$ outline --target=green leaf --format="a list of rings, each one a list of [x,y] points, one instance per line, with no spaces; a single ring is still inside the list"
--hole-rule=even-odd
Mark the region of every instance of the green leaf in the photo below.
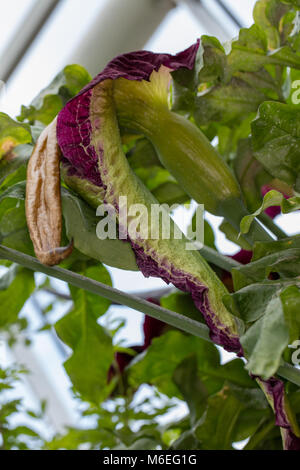
[[[170,450],[200,450],[201,448],[199,441],[196,438],[193,430],[192,429],[186,431],[182,433],[178,439],[174,442],[172,444],[170,448]]]
[[[160,299],[160,305],[165,308],[172,311],[176,312],[200,322],[204,322],[203,317],[199,311],[195,306],[190,294],[183,293],[178,291]]]
[[[83,447],[81,446],[85,444],[89,447],[87,448],[99,449],[99,445],[104,441],[108,448],[112,448],[115,444],[115,439],[112,432],[103,428],[99,429],[78,429],[70,428],[67,433],[62,436],[57,436],[52,440],[46,444],[46,450],[59,450],[63,449],[70,450],[77,450]]]
[[[233,268],[232,273],[235,290],[239,290],[246,286],[257,282],[266,280],[271,272],[279,272],[282,276],[294,278],[299,275],[300,267],[300,248],[292,248],[290,249],[284,250],[277,253],[273,253],[258,260],[237,268]]]
[[[190,414],[191,426],[195,424],[196,420],[200,418],[205,409],[208,393],[204,385],[198,376],[198,367],[196,354],[186,358],[178,365],[173,374],[173,380],[187,403],[189,408]]]
[[[65,369],[71,380],[75,388],[81,395],[83,399],[95,403],[99,403],[108,396],[111,389],[107,384],[108,370],[113,361],[113,351],[111,339],[102,327],[96,323],[94,319],[88,315],[88,312],[82,312],[75,308],[73,311],[57,323],[55,327],[58,334],[63,341],[67,343],[71,337],[76,340],[72,345],[74,351],[72,355],[64,364]]]
[[[298,287],[297,285],[288,287],[280,293],[280,297],[282,304],[285,320],[287,325],[289,329],[289,342],[292,343],[300,338],[300,284]]]
[[[253,254],[252,261],[256,261],[260,259],[269,255],[284,251],[290,249],[295,249],[300,248],[300,235],[295,235],[297,236],[290,237],[280,240],[265,242],[256,242],[253,249]]]
[[[209,44],[210,40],[217,41],[215,38],[210,38],[207,36],[202,36],[195,60],[194,66],[192,70],[185,68],[180,68],[177,70],[172,72],[172,76],[175,88],[177,84],[184,89],[189,90],[193,92],[196,91],[198,84],[198,76],[200,72],[204,65],[204,61],[205,43]]]
[[[110,305],[110,301],[104,298],[83,290],[75,288],[71,286],[70,287],[71,294],[76,307],[80,309],[82,312],[86,310],[88,313],[90,315],[96,320],[102,315],[106,312]],[[86,262],[79,262],[76,271],[82,275],[94,280],[105,284],[110,286],[112,285],[111,278],[106,268],[98,263],[96,266],[90,264]]]
[[[17,183],[26,179],[26,166],[32,152],[33,148],[31,145],[19,145],[13,149],[13,157],[7,161],[3,159],[0,165],[0,187],[2,191],[13,185]]]
[[[233,71],[239,70],[250,71],[250,72],[255,71],[263,65],[264,65],[265,57],[268,47],[267,42],[267,38],[264,31],[257,25],[253,25],[249,28],[241,28],[238,39],[232,42],[231,49],[228,59],[229,64]]]
[[[219,230],[225,234],[226,238],[241,247],[242,249],[247,250],[251,250],[252,248],[250,244],[244,238],[239,236],[240,235],[238,231],[228,222],[224,220],[219,227]]]
[[[249,361],[246,367],[252,374],[268,379],[275,374],[281,362],[281,357],[283,352],[289,343],[289,330],[286,324],[281,301],[279,297],[274,297],[269,303],[266,309],[265,315],[259,320],[254,323],[241,338],[241,343]]]
[[[248,114],[241,122],[234,122],[229,125],[219,124],[218,126],[217,124],[218,150],[228,163],[231,164],[232,160],[236,158],[236,153],[238,149],[239,143],[241,139],[246,139],[249,135],[251,131],[251,121],[256,117],[256,112]]]
[[[256,284],[252,284],[230,295],[230,296],[234,301],[237,307],[241,317],[245,323],[250,323],[254,322],[263,316],[270,301],[277,293],[282,287],[282,283],[269,281],[268,282]]]
[[[243,217],[240,226],[242,235],[249,232],[252,223],[255,218],[261,214],[268,208],[274,206],[280,206],[283,213],[289,213],[300,209],[300,197],[296,196],[288,199],[285,198],[283,194],[274,190],[270,190],[264,197],[263,202],[259,209],[252,214],[248,216]]]
[[[278,65],[286,67],[292,67],[296,69],[300,69],[300,56],[296,53],[288,46],[284,46],[272,52],[268,52],[268,39],[265,31],[256,24],[247,29],[243,28],[240,31],[238,40],[232,42],[232,48],[228,58],[228,65],[232,74],[236,73],[237,71],[256,72],[266,65]],[[271,31],[267,31],[268,35]]]
[[[14,199],[22,200],[24,201],[25,200],[26,190],[26,182],[24,181],[20,182],[13,186],[9,188],[0,195],[0,203],[4,201],[9,198]],[[0,211],[0,215],[2,214]]]
[[[28,125],[17,122],[12,119],[5,113],[0,113],[0,161],[2,166],[2,158],[6,159],[7,161],[13,158],[12,150],[17,146],[21,144],[26,144],[31,143],[32,139],[30,129]]]
[[[239,182],[247,203],[247,207],[249,210],[254,212],[261,204],[262,200],[261,187],[270,181],[271,177],[264,169],[262,165],[254,158],[252,149],[251,138],[246,139],[239,140],[236,157],[234,161],[234,166],[235,174]]]
[[[258,89],[251,86],[243,80],[234,76],[228,84],[218,85],[201,94],[200,96],[196,97],[194,115],[196,123],[201,126],[213,121],[221,121],[229,124],[236,121],[242,121],[248,113],[256,112],[260,104],[266,100],[266,95]]]
[[[27,254],[33,255],[33,246],[28,231],[25,213],[25,182],[20,182],[15,185],[10,187],[0,195],[0,240],[2,245],[13,248]]]
[[[179,396],[177,386],[170,380],[174,372],[183,359],[196,353],[198,359],[198,365],[205,371],[204,384],[210,392],[218,390],[221,386],[222,380],[215,376],[215,372],[216,368],[219,363],[219,354],[216,348],[212,345],[205,343],[197,338],[183,335],[176,331],[170,331],[160,337],[153,340],[145,355],[139,355],[133,360],[128,369],[129,377],[129,383],[133,386],[137,386],[144,383],[149,383],[158,387],[159,391],[171,397],[175,396]],[[215,371],[210,378],[207,374],[207,369]],[[199,376],[201,380],[201,374]]]
[[[156,166],[163,168],[158,157],[156,152],[153,146],[149,140],[143,138],[139,138],[135,143],[134,147],[130,149],[130,150],[127,154],[129,163],[132,169],[135,170],[140,168],[144,168]]]
[[[207,246],[215,250],[216,250],[215,241],[215,235],[213,230],[211,226],[207,220],[204,220],[204,242],[205,246]],[[197,225],[197,213],[195,212],[192,218],[190,225],[187,230],[188,235],[191,233],[195,236]]]
[[[250,86],[259,90],[269,99],[282,99],[282,82],[284,75],[282,71],[282,74],[277,76],[275,72],[276,68],[273,66],[268,66],[268,71],[264,68],[259,69],[257,72],[252,72],[238,71],[233,75],[239,78],[245,82]],[[273,77],[274,74],[276,78]]]
[[[158,338],[155,338],[145,354],[139,355],[133,360],[128,369],[129,379],[129,383],[133,386],[137,386],[143,383],[149,383],[158,387],[161,392],[171,397],[178,396],[178,389],[170,380],[173,375],[175,370],[184,359],[196,354],[198,367],[198,375],[209,394],[214,393],[221,388],[226,379],[241,386],[252,387],[253,383],[244,369],[243,361],[236,359],[220,367],[220,356],[215,346],[209,344],[198,338],[190,336],[186,336],[176,331],[170,331]]]
[[[14,432],[18,438],[23,435],[33,437],[40,438],[39,434],[37,432],[26,426],[19,426],[13,429]]]
[[[282,44],[289,44],[296,53],[299,48],[297,43],[299,39],[299,23],[296,9],[292,9],[287,12],[280,20],[280,26],[281,40]]]
[[[135,169],[135,173],[141,180],[150,191],[157,189],[161,185],[168,182],[175,183],[176,181],[170,174],[167,170],[159,166],[151,166],[146,168],[142,167]]]
[[[200,64],[198,75],[199,83],[212,82],[218,80],[222,81],[226,77],[227,71],[227,60],[224,48],[223,47],[217,38],[210,36],[205,35],[201,37],[201,46],[202,60]]]
[[[81,199],[69,190],[62,188],[62,198],[63,214],[65,222],[67,237],[74,240],[74,246],[81,252],[87,256],[109,265],[122,269],[134,270],[138,269],[136,263],[134,254],[129,243],[125,241],[117,239],[108,239],[102,240],[98,238],[96,233],[97,225],[100,220],[96,215],[96,212]]]
[[[233,441],[238,442],[248,438],[254,434],[262,423],[273,416],[267,400],[262,390],[258,388],[248,389],[244,389],[230,384],[230,392],[242,403],[243,407],[235,425]]]
[[[37,97],[33,101],[29,107],[22,106],[21,115],[17,118],[21,121],[27,121],[31,123],[38,122],[48,125],[56,116],[63,106],[85,86],[90,82],[91,78],[87,71],[82,67],[78,65],[67,65],[54,79],[48,87],[41,91]]]
[[[195,434],[201,444],[203,449],[214,450],[228,450],[232,448],[233,437],[235,433],[235,427],[239,416],[243,408],[242,403],[235,397],[226,385],[220,392],[215,395],[208,398],[208,406],[206,411],[202,417],[196,425]]]
[[[285,321],[289,334],[289,344],[300,338],[300,318],[299,314],[300,290],[300,283],[298,279],[286,281],[269,281],[248,286],[230,295],[231,299],[233,299],[240,316],[247,325],[257,322],[257,326],[251,326],[252,330],[246,333],[245,336],[250,335],[250,340],[253,341],[253,334],[257,333],[257,328],[263,335],[261,327],[262,321],[260,322],[263,316],[267,313],[272,301],[281,302]]]
[[[97,318],[105,312],[110,304],[107,300],[81,289],[70,287],[74,304],[73,310],[56,323],[55,328],[59,336],[73,351],[71,357],[65,362],[64,366],[75,388],[81,395],[83,399],[97,404],[108,396],[112,388],[107,383],[108,371],[113,361],[114,352],[111,338],[101,325],[97,324]],[[104,282],[109,281],[109,275],[104,267],[92,267],[83,268],[82,273],[96,280]]]
[[[235,427],[233,440],[235,442],[239,442],[244,440],[255,434],[261,425],[266,421],[266,417],[271,414],[269,410],[261,410],[245,409],[241,411],[239,416]]]
[[[265,395],[262,390],[258,387],[254,388],[242,388],[233,384],[229,384],[232,394],[247,408],[253,410],[269,410],[269,404]]]
[[[221,44],[216,38],[204,35],[201,39],[195,63],[193,70],[182,68],[176,71],[172,72],[173,81],[172,94],[172,110],[180,112],[191,112],[194,107],[194,103],[198,86],[202,83],[211,82],[216,82],[223,79],[226,74],[226,54]]]
[[[209,247],[216,250],[215,240],[215,236],[213,228],[211,226],[207,220],[204,220],[204,242],[205,246]]]
[[[277,0],[260,0],[256,2],[253,13],[254,20],[257,25],[260,26],[267,36],[269,49],[277,49],[280,45],[279,23],[281,18],[286,14],[289,8]]]
[[[254,155],[256,159],[260,162],[273,177],[281,179],[290,185],[294,185],[300,174],[300,123],[299,110],[296,106],[275,102],[264,102],[259,109],[259,116],[252,124],[252,140]]]
[[[293,5],[295,7],[300,8],[300,0],[281,0],[282,2],[283,3]]]
[[[23,106],[21,108],[21,113],[18,117],[18,121],[22,122],[26,121],[30,123],[40,122],[46,125],[50,124],[60,111],[63,106],[62,98],[58,95],[50,95],[50,94],[43,97],[42,104],[39,103],[40,99],[39,97],[37,102],[34,101],[35,105],[30,105],[29,107]]]
[[[161,185],[157,188],[152,191],[153,194],[160,204],[164,204],[165,203],[170,205],[176,204],[180,204],[188,202],[190,198],[180,186],[177,183],[167,182]]]
[[[160,442],[156,441],[155,439],[146,437],[137,439],[134,443],[127,447],[127,446],[123,445],[115,447],[114,450],[130,450],[134,451],[147,450],[156,450],[159,448]]]
[[[33,272],[15,265],[12,265],[7,272],[0,279],[0,328],[6,327],[8,325],[14,323],[18,319],[18,315],[25,303],[33,292],[35,288],[35,284],[33,274]]]

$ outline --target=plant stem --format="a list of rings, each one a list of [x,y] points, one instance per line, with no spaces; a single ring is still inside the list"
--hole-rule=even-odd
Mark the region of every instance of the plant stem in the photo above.
[[[174,288],[170,287],[166,288],[159,288],[154,290],[150,290],[131,294],[139,298],[147,300],[149,298],[158,300],[162,297],[168,296],[170,294],[174,291]],[[66,294],[59,292],[54,289],[50,288],[43,288],[42,291],[52,295],[63,300],[69,301],[73,300],[71,296],[71,295]],[[114,304],[112,301],[112,305]]]
[[[249,215],[249,213],[240,199],[230,199],[224,201],[220,204],[219,209],[220,214],[222,214],[226,221],[230,223],[239,233],[240,231],[240,224],[243,217]],[[274,240],[270,234],[266,230],[258,221],[259,220],[254,219],[251,225],[250,229],[248,233],[242,235],[249,244],[253,246],[256,241],[272,241]]]
[[[211,248],[206,246],[205,246],[200,250],[200,254],[209,262],[212,263],[221,268],[227,270],[225,271],[231,272],[232,268],[239,267],[241,264],[233,259],[227,256],[222,254]]]
[[[151,316],[182,330],[206,340],[210,341],[208,326],[177,313],[163,308],[136,296],[128,294],[116,289],[76,273],[57,267],[50,267],[42,264],[36,259],[30,256],[9,248],[4,247],[0,245],[0,258],[9,260],[35,271],[43,273],[66,282],[74,286],[85,290],[105,298],[117,304],[126,306]]]
[[[257,217],[273,234],[279,239],[283,239],[288,237],[288,235],[276,224],[274,222],[267,214],[263,213]]]
[[[34,271],[41,272],[47,275],[64,281],[76,287],[81,288],[112,301],[120,305],[126,306],[160,320],[181,330],[207,341],[212,342],[209,333],[209,328],[205,325],[192,319],[166,309],[132,295],[123,292],[101,283],[73,272],[57,267],[51,267],[43,265],[36,259],[30,256],[9,248],[0,245],[0,258],[14,262]],[[277,374],[289,380],[300,387],[300,370],[286,363],[278,369]]]

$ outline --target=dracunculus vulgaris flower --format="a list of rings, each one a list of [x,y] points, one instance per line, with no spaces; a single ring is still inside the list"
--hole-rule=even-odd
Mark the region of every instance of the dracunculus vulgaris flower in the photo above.
[[[193,70],[199,46],[199,42],[175,56],[141,51],[122,55],[111,61],[103,71],[73,99],[69,101],[59,114],[55,123],[58,146],[62,154],[62,168],[65,182],[78,193],[91,205],[95,207],[104,202],[113,206],[119,215],[119,201],[121,196],[126,196],[128,208],[135,203],[143,204],[151,213],[151,205],[158,202],[131,170],[123,150],[120,131],[124,129],[129,132],[143,134],[152,142],[162,163],[178,181],[185,191],[196,201],[205,205],[206,209],[215,214],[224,215],[238,228],[241,217],[246,214],[243,204],[239,186],[231,172],[205,136],[193,123],[169,109],[168,96],[172,72],[183,68]],[[211,339],[217,344],[239,355],[243,354],[239,338],[242,328],[242,323],[228,311],[222,300],[227,291],[225,287],[198,252],[186,250],[186,239],[174,237],[175,225],[171,226],[171,239],[160,238],[156,239],[138,237],[132,240],[128,234],[127,240],[132,246],[138,267],[146,277],[156,276],[184,291],[190,293],[196,306],[202,314],[210,330]],[[260,239],[265,239],[265,235],[258,225],[253,224],[252,231]],[[29,227],[30,233],[34,232],[37,218],[30,220]]]

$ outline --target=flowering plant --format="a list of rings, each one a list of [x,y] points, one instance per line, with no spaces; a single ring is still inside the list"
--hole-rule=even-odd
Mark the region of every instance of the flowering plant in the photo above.
[[[300,62],[299,1],[257,0],[253,27],[241,29],[239,36],[226,50],[215,37],[202,36],[194,45],[174,56],[141,51],[125,54],[113,59],[93,81],[82,67],[75,65],[66,67],[47,90],[43,90],[30,107],[23,107],[17,122],[0,113],[0,256],[23,267],[5,262],[7,269],[1,281],[1,295],[8,302],[11,290],[22,289],[19,301],[0,315],[0,326],[7,328],[17,320],[18,313],[34,289],[34,282],[28,268],[68,281],[73,302],[70,312],[53,325],[58,335],[73,351],[64,366],[77,393],[96,408],[99,417],[96,442],[87,432],[92,447],[158,448],[231,449],[235,442],[247,439],[246,449],[300,449],[299,406],[300,372],[296,369],[300,331],[300,248],[299,235],[289,236],[276,224],[276,215],[299,211],[300,205],[300,150],[298,89]],[[188,251],[185,236],[178,237],[178,228],[164,211],[171,227],[165,238],[163,223],[156,223],[157,237],[152,237],[138,229],[138,223],[129,210],[126,221],[136,229],[131,231],[123,222],[121,201],[125,196],[128,207],[138,204],[146,209],[146,221],[154,204],[198,202],[209,212],[225,218],[220,228],[241,250],[231,258],[217,251],[212,230],[207,221],[204,226],[204,246]],[[130,408],[132,398],[142,384],[149,384],[168,397],[184,400],[190,409],[187,418],[162,430],[154,419],[135,434],[131,422],[121,419],[114,439],[103,434],[103,402],[122,397]],[[145,312],[144,343],[125,350],[113,344],[113,333],[97,322],[109,307],[110,300]],[[146,277],[155,276],[174,286],[174,291],[145,300],[110,288],[110,278],[105,265],[130,270],[140,270]],[[117,235],[113,238],[98,238],[96,209],[104,204],[111,219],[113,209]],[[52,448],[75,446],[79,432],[72,429],[69,435],[47,444]],[[238,356],[230,362],[222,365],[216,345]]]

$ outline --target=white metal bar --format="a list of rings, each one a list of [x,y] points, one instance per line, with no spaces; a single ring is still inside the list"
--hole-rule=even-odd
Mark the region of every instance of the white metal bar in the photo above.
[[[46,21],[61,0],[36,0],[31,9],[25,17],[22,23],[18,28],[15,35],[1,55],[0,60],[0,79],[6,81],[7,81],[10,76],[43,26]]]
[[[200,0],[176,0],[176,4],[185,4],[191,11],[195,17],[199,22],[208,35],[217,36],[221,43],[222,43],[232,39],[229,33],[223,26],[218,18],[210,11],[207,8]]]
[[[79,63],[89,70],[92,75],[96,75],[113,57],[126,52],[142,49],[148,40],[170,10],[174,5],[173,0],[109,0],[99,13],[85,38],[81,42],[68,61],[70,63]]]

